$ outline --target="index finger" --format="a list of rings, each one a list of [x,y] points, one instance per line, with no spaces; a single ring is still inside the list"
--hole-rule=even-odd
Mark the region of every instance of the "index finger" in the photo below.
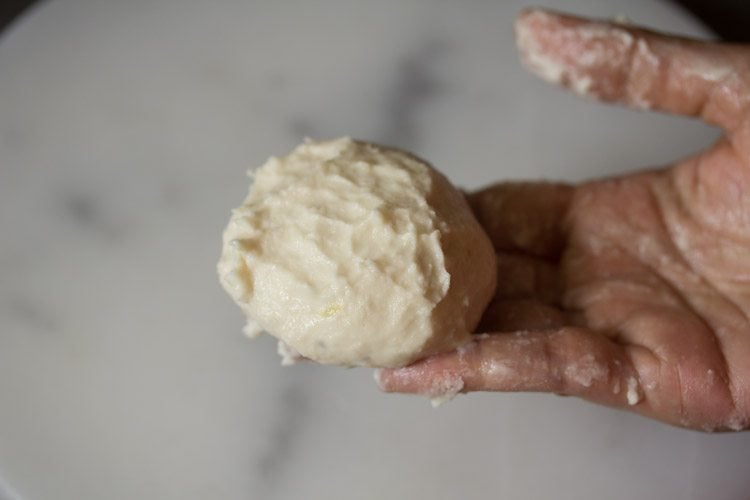
[[[547,81],[564,85],[579,94],[643,109],[654,109],[682,115],[699,117],[728,131],[734,131],[746,121],[750,104],[747,81],[750,77],[750,49],[745,46],[707,42],[671,36],[620,24],[589,20],[532,8],[521,13],[516,21],[516,35],[522,61],[527,68]]]

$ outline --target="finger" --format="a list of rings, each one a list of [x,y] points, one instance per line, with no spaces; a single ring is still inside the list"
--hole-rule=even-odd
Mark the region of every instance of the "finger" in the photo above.
[[[522,12],[516,22],[516,35],[522,61],[527,68],[544,79],[563,85],[580,94],[612,102],[621,102],[637,108],[656,109],[677,114],[700,117],[729,131],[736,129],[747,115],[749,100],[747,96],[750,48],[679,38],[619,24],[595,21],[534,9]]]
[[[498,252],[497,257],[497,284],[495,299],[535,299],[544,303],[559,304],[561,299],[561,286],[558,266],[545,260],[518,253]]]
[[[693,308],[703,309],[707,307],[723,312],[725,318],[733,316],[730,308],[712,292],[702,292],[694,288],[690,291],[691,303],[686,302],[676,290],[630,279],[594,281],[572,290],[567,300],[580,311],[581,323],[602,332],[607,332],[615,342],[630,345],[649,346],[656,356],[633,357],[633,363],[640,375],[651,408],[664,419],[679,425],[695,427],[702,423],[714,422],[718,415],[731,415],[734,398],[729,382],[731,373],[721,344],[706,321],[694,313]],[[708,427],[717,427],[715,422]]]
[[[643,394],[638,377],[630,361],[628,351],[620,345],[590,331],[579,328],[566,328],[554,331],[488,335],[457,351],[431,357],[404,368],[380,370],[376,379],[383,391],[419,394],[435,398],[443,397],[446,390],[466,392],[477,391],[521,391],[550,392],[581,397],[599,403],[617,407],[632,407],[644,403]]]
[[[528,331],[533,331],[555,329],[565,326],[565,317],[559,308],[533,299],[507,299],[493,301],[486,309],[476,331],[480,332],[513,332],[521,330]]]
[[[467,199],[478,220],[488,234],[497,251],[512,251],[521,252],[548,259],[557,259],[564,245],[564,232],[563,223],[574,188],[566,184],[540,182],[536,183],[510,182],[497,184],[468,195]]]

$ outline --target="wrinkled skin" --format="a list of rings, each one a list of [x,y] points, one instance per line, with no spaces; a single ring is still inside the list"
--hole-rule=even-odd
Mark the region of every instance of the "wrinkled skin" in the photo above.
[[[498,255],[499,289],[478,330],[487,334],[458,351],[435,356],[401,369],[381,371],[377,376],[383,390],[436,396],[447,382],[461,380],[464,391],[542,391],[574,396],[631,411],[678,426],[707,431],[748,429],[750,420],[750,48],[674,38],[632,27],[590,21],[531,9],[520,15],[515,28],[521,57],[527,67],[543,77],[599,100],[697,117],[722,128],[727,133],[712,148],[668,168],[573,186],[547,183],[502,183],[470,195],[471,206],[493,241]]]

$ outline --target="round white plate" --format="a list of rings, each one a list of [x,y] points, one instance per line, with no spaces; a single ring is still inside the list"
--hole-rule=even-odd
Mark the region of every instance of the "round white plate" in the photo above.
[[[242,315],[218,286],[214,268],[228,211],[242,200],[247,188],[246,169],[291,148],[305,136],[324,138],[347,134],[407,148],[428,159],[460,185],[471,188],[503,178],[554,178],[574,180],[667,163],[709,143],[717,132],[692,121],[601,106],[549,87],[521,71],[513,48],[512,19],[523,2],[313,1],[290,2],[57,0],[43,3],[0,37],[0,473],[8,483],[0,497],[34,500],[142,499],[454,499],[458,498],[589,499],[738,499],[749,492],[750,435],[700,435],[576,400],[546,395],[485,394],[462,396],[435,411],[420,398],[379,394],[368,371],[309,366],[280,368],[272,340],[249,341],[241,335]],[[548,6],[596,16],[628,15],[634,21],[687,34],[703,33],[695,21],[661,1],[549,0]]]

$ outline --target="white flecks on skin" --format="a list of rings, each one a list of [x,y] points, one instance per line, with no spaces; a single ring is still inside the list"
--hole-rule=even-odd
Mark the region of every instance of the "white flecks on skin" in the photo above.
[[[638,384],[637,380],[633,377],[629,377],[627,381],[627,392],[626,394],[628,405],[633,406],[639,402],[641,398],[640,394],[638,390]]]
[[[613,394],[619,394],[622,388],[621,383],[620,377],[618,376],[614,379],[613,390]],[[615,372],[619,374],[621,370],[622,362],[618,359],[614,359]]]
[[[586,388],[591,387],[594,382],[606,380],[609,374],[609,369],[604,365],[596,361],[595,356],[588,354],[581,358],[578,362],[572,364],[565,367],[564,372],[565,376],[570,380]]]
[[[627,26],[632,25],[632,20],[625,14],[620,12],[620,13],[615,14],[612,19],[612,23],[613,22],[620,25]]]
[[[627,54],[634,42],[633,37],[626,31],[617,27],[605,25],[590,25],[578,28],[572,31],[570,37],[570,43],[581,41],[586,42],[589,46],[576,55],[576,64],[586,69],[604,66],[616,66],[624,62]]]
[[[695,58],[690,60],[690,64],[685,64],[680,67],[681,73],[687,77],[699,78],[709,82],[720,82],[725,80],[734,73],[733,69],[727,65],[707,60],[703,58]]]
[[[535,74],[547,81],[556,84],[561,82],[565,67],[561,62],[544,53],[541,49],[527,21],[516,24],[516,42],[522,56],[522,61],[527,68]],[[529,19],[533,17],[544,21],[551,17],[546,13],[541,11],[536,11],[528,15]]]
[[[679,266],[678,265],[672,257],[667,253],[665,252],[660,254],[658,258],[659,264],[662,267],[670,266],[675,267]]]
[[[459,346],[456,350],[457,354],[462,357],[474,350],[477,346],[477,340],[471,340]]]
[[[621,386],[619,378],[615,380],[613,387],[613,393],[615,394],[619,394],[621,389]]]
[[[701,426],[701,430],[707,433],[712,433],[716,431],[716,427],[712,425],[708,424],[705,424]],[[687,426],[683,424],[684,427],[688,427]]]
[[[593,80],[590,77],[585,76],[571,81],[571,87],[574,92],[579,95],[588,95],[590,91],[593,84]]]
[[[460,376],[452,374],[448,374],[444,376],[436,379],[428,394],[432,407],[435,408],[453,399],[464,387],[464,381]]]
[[[485,376],[492,379],[497,380],[501,379],[506,380],[510,378],[516,371],[508,364],[502,361],[490,359],[482,362],[482,371]]]
[[[532,340],[528,338],[521,337],[512,340],[512,344],[516,346],[527,346],[531,344]]]
[[[649,47],[647,42],[643,39],[638,39],[636,46],[636,50],[631,71],[635,72],[637,77],[629,79],[627,90],[627,95],[629,103],[636,108],[644,110],[652,109],[653,105],[647,95],[652,85],[652,79],[645,76],[655,74],[658,70],[659,64],[659,60]]]
[[[679,220],[672,220],[669,225],[670,233],[673,242],[683,256],[688,256],[687,252],[693,247],[692,234],[688,227]]]
[[[531,71],[545,80],[555,84],[563,83],[578,95],[597,98],[597,93],[593,90],[594,82],[591,76],[591,69],[602,66],[616,66],[623,63],[634,42],[632,35],[625,30],[613,25],[584,25],[574,28],[561,28],[553,35],[558,39],[557,44],[576,49],[575,65],[565,61],[561,54],[554,54],[542,47],[530,26],[537,23],[543,25],[554,25],[556,22],[554,18],[545,12],[535,11],[517,26],[517,43],[521,53],[523,64]]]
[[[711,385],[714,383],[715,379],[715,374],[713,370],[712,369],[708,369],[706,373],[707,377],[708,384]]]
[[[701,282],[701,278],[685,263],[685,257],[678,245],[677,252],[669,248],[665,248],[664,243],[649,236],[644,236],[637,241],[637,250],[639,258],[644,262],[648,262],[658,267],[665,276],[668,276],[675,280],[697,284]],[[674,228],[674,234],[679,238],[679,228]]]
[[[609,241],[596,235],[592,234],[586,241],[590,250],[594,256],[598,256],[602,254],[608,248],[612,246]]]
[[[639,39],[636,44],[637,56],[639,59],[639,63],[648,65],[652,67],[659,67],[659,60],[657,56],[652,52],[647,42],[643,39]]]
[[[733,431],[741,431],[750,428],[750,419],[742,418],[739,413],[733,413],[726,422],[725,427]]]
[[[645,235],[638,239],[637,246],[638,255],[641,261],[646,261],[651,260],[650,257],[655,254],[660,254],[657,243],[653,237],[649,235]]]
[[[515,346],[526,346],[532,344],[532,338],[529,337],[531,332],[525,331],[518,331],[513,334],[514,338],[511,343]]]

